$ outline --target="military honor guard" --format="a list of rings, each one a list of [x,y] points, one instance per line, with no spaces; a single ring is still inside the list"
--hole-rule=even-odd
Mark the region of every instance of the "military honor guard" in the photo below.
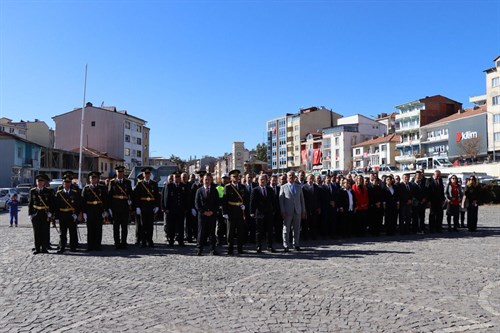
[[[228,185],[226,185],[224,190],[223,213],[228,222],[228,240],[227,238],[228,246],[228,254],[232,256],[234,249],[234,237],[237,236],[237,248],[238,254],[243,254],[243,245],[245,238],[245,227],[244,223],[245,215],[245,206],[244,206],[246,191],[245,186],[239,182],[240,170],[231,170],[229,174],[231,181]]]
[[[48,187],[50,180],[47,175],[41,174],[35,177],[36,181],[36,186],[30,190],[29,197],[29,206],[28,204],[29,217],[32,223],[34,235],[34,241],[35,245],[33,254],[44,253],[48,253],[47,246],[49,245],[50,227],[50,222],[52,217],[53,205],[53,190]]]
[[[97,250],[101,250],[102,236],[102,226],[104,221],[108,216],[108,210],[107,189],[105,185],[99,184],[99,178],[101,174],[100,172],[91,172],[89,175],[90,183],[85,186],[82,191],[82,206],[83,218],[87,225],[87,251]]]
[[[273,245],[273,236],[274,238],[273,230],[274,225],[275,197],[273,188],[267,185],[267,181],[268,179],[266,173],[259,176],[258,186],[254,187],[250,195],[249,206],[250,216],[256,220],[256,235],[257,253],[262,253],[262,244],[265,238],[267,249],[271,252],[275,252]]]
[[[128,225],[132,208],[132,199],[133,193],[131,181],[124,177],[125,166],[116,166],[115,169],[116,173],[116,177],[109,182],[108,190],[109,204],[110,204],[109,213],[113,220],[113,233],[115,248],[118,249],[127,249]]]
[[[160,209],[160,195],[157,182],[151,178],[151,168],[147,167],[141,169],[144,178],[138,182],[134,190],[134,205],[137,215],[141,217],[143,231],[141,239],[141,247],[154,247],[153,237],[154,215],[158,213]]]
[[[166,184],[162,191],[161,198],[161,207],[166,216],[165,219],[167,235],[167,241],[170,246],[174,245],[175,240],[177,240],[179,246],[185,246],[184,241],[184,222],[188,206],[189,192],[185,186],[181,182],[181,174],[177,172],[174,175],[174,182]]]
[[[67,236],[69,231],[70,243],[69,241],[70,251],[76,251],[78,241],[77,220],[81,210],[81,196],[79,192],[71,187],[72,183],[72,177],[68,174],[63,179],[63,186],[55,193],[54,202],[54,212],[55,222],[59,224],[60,228],[60,240],[58,253],[64,253],[67,245]]]
[[[216,225],[217,211],[220,205],[219,200],[219,195],[216,186],[212,184],[212,177],[210,174],[206,174],[203,178],[203,186],[198,189],[195,196],[195,207],[198,213],[198,226],[197,249],[198,247],[197,255],[201,257],[204,244],[207,238],[209,239],[212,254],[217,256],[216,247],[216,233],[215,235]]]

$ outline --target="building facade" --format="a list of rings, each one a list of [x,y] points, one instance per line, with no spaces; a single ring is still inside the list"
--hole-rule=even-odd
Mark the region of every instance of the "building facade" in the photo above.
[[[266,127],[267,135],[268,159],[268,166],[273,172],[280,173],[286,172],[290,170],[298,170],[301,165],[301,143],[307,133],[321,132],[322,128],[336,126],[337,120],[342,116],[322,106],[320,107],[312,107],[300,109],[298,113],[289,114],[267,121]]]
[[[353,154],[354,168],[357,169],[361,168],[366,169],[370,168],[376,170],[385,165],[390,166],[395,166],[395,157],[398,152],[395,145],[400,142],[401,139],[399,135],[395,134],[389,134],[362,142],[353,146]]]
[[[38,119],[36,119],[33,121],[25,121],[13,122],[11,119],[3,117],[5,118],[0,118],[0,132],[3,132],[16,135],[19,137],[44,147],[53,147],[53,132],[45,122]]]
[[[140,166],[146,164],[149,148],[149,130],[145,127],[146,121],[137,117],[128,114],[127,111],[119,111],[114,107],[94,107],[91,103],[87,103],[84,116],[83,141],[83,146],[92,149],[111,155],[124,160],[124,165],[129,171],[135,166]],[[80,128],[82,113],[82,108],[77,108],[72,111],[52,117],[56,125],[55,148],[66,150],[72,150],[80,147]]]
[[[462,104],[440,95],[435,95],[406,103],[396,106],[400,113],[396,117],[396,132],[401,138],[401,142],[396,146],[400,151],[400,155],[396,158],[396,162],[400,164],[402,169],[413,166],[417,157],[422,156],[420,141],[420,127],[421,127],[453,114],[462,108]]]

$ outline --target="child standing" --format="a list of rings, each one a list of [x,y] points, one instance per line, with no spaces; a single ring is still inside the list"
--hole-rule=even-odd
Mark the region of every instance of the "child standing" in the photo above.
[[[17,199],[17,194],[13,194],[11,198],[7,202],[8,208],[9,206],[10,218],[10,227],[14,226],[13,225],[13,221],[15,220],[15,227],[18,227],[18,218],[19,202]]]

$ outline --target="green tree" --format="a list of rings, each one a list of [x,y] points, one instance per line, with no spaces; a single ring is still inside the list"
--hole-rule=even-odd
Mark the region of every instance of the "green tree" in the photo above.
[[[267,162],[268,160],[267,144],[263,143],[259,144],[257,144],[256,149],[256,155],[257,159],[263,161],[263,162]]]

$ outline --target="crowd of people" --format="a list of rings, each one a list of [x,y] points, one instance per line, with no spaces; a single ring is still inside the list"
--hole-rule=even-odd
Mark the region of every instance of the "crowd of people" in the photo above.
[[[116,166],[116,177],[105,183],[99,182],[100,172],[90,172],[87,186],[80,189],[72,181],[74,176],[70,173],[65,174],[60,188],[53,192],[48,186],[49,178],[42,174],[36,177],[36,186],[29,193],[29,215],[33,225],[35,246],[33,253],[46,253],[50,247],[50,224],[59,225],[60,240],[57,253],[63,253],[67,250],[69,233],[69,251],[75,251],[79,245],[77,222],[85,222],[87,229],[87,251],[100,251],[102,244],[103,224],[109,221],[113,224],[114,244],[117,250],[127,249],[128,225],[132,221],[136,224],[135,244],[144,247],[154,247],[153,230],[155,221],[164,221],[165,240],[168,246],[184,246],[188,243],[196,243],[196,254],[201,256],[205,246],[215,256],[224,245],[228,255],[243,254],[245,244],[251,244],[258,254],[264,251],[275,252],[279,243],[284,252],[301,251],[300,243],[304,240],[328,239],[399,234],[438,233],[443,232],[443,220],[446,213],[448,231],[453,232],[465,227],[464,221],[467,214],[467,229],[472,232],[477,230],[479,187],[475,176],[470,176],[464,188],[456,176],[452,175],[445,185],[438,169],[428,179],[418,170],[412,180],[409,173],[400,176],[385,175],[380,178],[375,171],[368,176],[335,174],[323,176],[308,175],[302,171],[270,176],[264,173],[254,177],[251,173],[242,176],[239,170],[233,170],[215,182],[211,174],[202,171],[195,174],[173,173],[162,188],[151,177],[151,168],[144,167],[136,185],[124,176],[124,166]]]

